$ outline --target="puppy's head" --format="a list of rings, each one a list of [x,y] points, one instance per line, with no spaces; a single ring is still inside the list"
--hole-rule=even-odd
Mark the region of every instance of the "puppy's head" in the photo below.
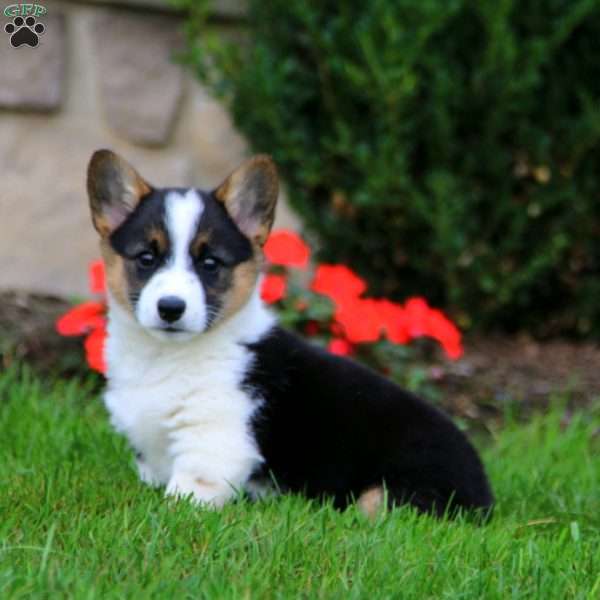
[[[88,191],[93,223],[101,238],[101,247],[106,266],[108,286],[114,299],[151,333],[160,339],[186,340],[209,329],[238,311],[248,300],[256,284],[264,245],[273,221],[278,189],[276,167],[268,156],[256,156],[243,164],[212,192],[178,188],[156,189],[148,183],[126,162],[111,151],[99,150],[93,155],[88,168]]]

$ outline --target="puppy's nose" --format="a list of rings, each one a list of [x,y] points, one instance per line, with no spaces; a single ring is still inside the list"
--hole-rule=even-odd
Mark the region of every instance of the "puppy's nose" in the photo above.
[[[185,301],[175,296],[167,296],[160,299],[157,306],[160,318],[169,323],[173,323],[179,319],[185,311],[186,305]]]

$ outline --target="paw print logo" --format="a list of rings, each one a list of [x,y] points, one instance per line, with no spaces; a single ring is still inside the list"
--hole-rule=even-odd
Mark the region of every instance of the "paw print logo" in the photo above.
[[[13,19],[12,23],[7,23],[4,28],[6,33],[10,35],[10,42],[12,46],[16,48],[23,45],[27,45],[31,47],[36,47],[39,42],[39,36],[45,32],[45,26],[41,23],[37,23],[35,17],[29,16],[25,18],[18,16]]]

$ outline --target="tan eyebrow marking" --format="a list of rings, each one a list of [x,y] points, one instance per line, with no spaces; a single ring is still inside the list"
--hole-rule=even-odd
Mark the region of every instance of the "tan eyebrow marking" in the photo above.
[[[191,244],[191,252],[192,256],[199,256],[203,247],[210,241],[212,232],[209,230],[205,231],[202,231],[196,234]]]
[[[153,226],[147,231],[146,236],[149,241],[155,243],[160,253],[163,254],[167,252],[168,246],[168,238],[165,230],[157,226]]]

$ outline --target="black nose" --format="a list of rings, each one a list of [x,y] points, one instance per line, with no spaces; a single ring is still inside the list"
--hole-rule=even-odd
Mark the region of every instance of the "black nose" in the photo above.
[[[161,318],[168,323],[172,323],[178,320],[184,312],[186,307],[185,301],[175,296],[167,296],[162,298],[158,302],[158,312]]]

